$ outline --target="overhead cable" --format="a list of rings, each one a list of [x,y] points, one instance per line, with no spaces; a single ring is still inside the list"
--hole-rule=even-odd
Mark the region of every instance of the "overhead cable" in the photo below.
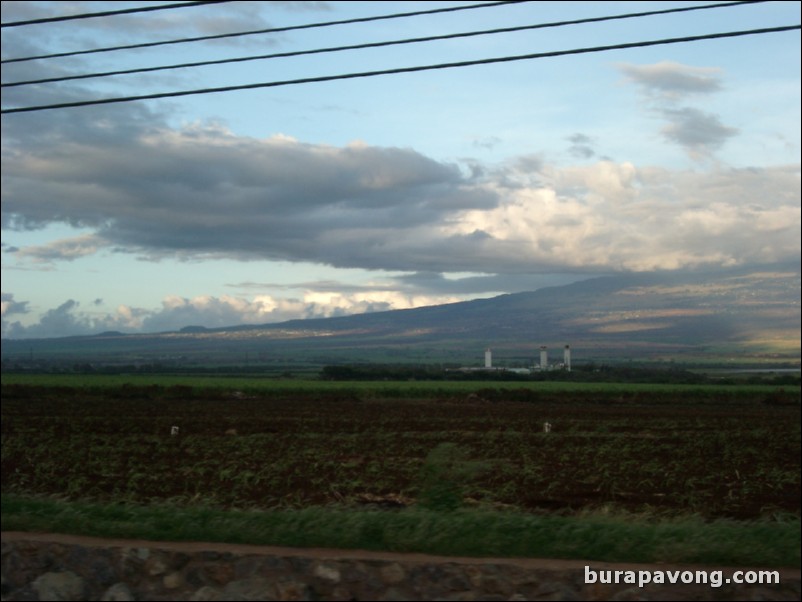
[[[230,33],[142,43],[85,50],[16,58],[1,60],[1,64],[37,60],[106,52],[154,47],[158,46],[205,41],[262,34],[273,33],[359,23],[452,12],[475,9],[488,8],[505,5],[526,3],[533,0],[505,0],[478,4],[443,8],[356,18],[334,21],[307,24]]]
[[[328,53],[427,42],[540,29],[643,17],[690,11],[733,7],[756,3],[754,0],[714,4],[605,16],[502,28],[388,41],[286,52],[168,65],[84,74],[2,83],[0,87],[11,87],[122,75],[215,65]],[[766,0],[756,0],[761,2]]]
[[[7,114],[28,112],[147,100],[275,87],[389,75],[490,64],[581,54],[682,43],[782,32],[802,29],[802,25],[796,25],[719,33],[627,43],[604,46],[491,58],[476,60],[373,71],[314,77],[289,80],[190,90],[167,92],[134,96],[118,97],[6,109],[2,109],[0,113]]]
[[[67,15],[23,21],[10,22],[0,23],[0,27],[5,28],[57,22],[72,20],[114,16],[128,14],[192,7],[229,2],[233,0],[207,0],[203,1],[195,1],[143,7],[123,9],[112,11]]]

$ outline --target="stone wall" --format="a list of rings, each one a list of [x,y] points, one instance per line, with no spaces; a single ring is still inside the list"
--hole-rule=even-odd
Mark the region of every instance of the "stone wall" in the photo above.
[[[606,585],[585,583],[585,565],[594,570],[698,570],[703,567],[638,566],[578,561],[444,558],[420,555],[335,550],[297,549],[239,545],[108,540],[50,534],[2,533],[2,600],[483,600],[800,600],[800,570],[781,570],[781,585],[724,585],[715,589],[709,585],[667,585],[641,588],[633,584]],[[735,569],[723,569],[725,578]]]

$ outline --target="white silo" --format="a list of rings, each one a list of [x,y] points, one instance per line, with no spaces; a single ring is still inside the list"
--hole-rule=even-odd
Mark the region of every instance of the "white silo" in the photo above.
[[[571,370],[571,354],[570,345],[566,344],[564,348],[564,367],[569,373]]]
[[[541,371],[548,370],[548,361],[547,346],[540,346],[540,367]]]
[[[490,349],[488,347],[485,352],[485,368],[489,369],[490,368],[492,367],[492,353]]]

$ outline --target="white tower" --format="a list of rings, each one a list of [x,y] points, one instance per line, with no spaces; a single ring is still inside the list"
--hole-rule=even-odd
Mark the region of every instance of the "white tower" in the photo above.
[[[571,372],[571,354],[570,345],[565,345],[564,352],[564,366],[566,371]]]
[[[492,367],[492,353],[490,349],[488,347],[485,352],[485,368],[489,369],[490,368]]]
[[[547,346],[540,346],[540,368],[542,372],[548,369],[548,361]]]

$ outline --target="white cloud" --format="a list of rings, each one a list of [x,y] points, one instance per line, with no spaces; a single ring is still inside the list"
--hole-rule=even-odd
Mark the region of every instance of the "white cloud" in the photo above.
[[[710,173],[684,172],[653,169],[639,169],[629,163],[602,162],[591,166],[544,170],[550,181],[548,186],[526,187],[510,193],[496,209],[468,211],[443,230],[446,235],[469,235],[480,230],[489,236],[478,249],[507,253],[496,259],[511,264],[515,258],[552,269],[648,270],[740,265],[752,262],[776,261],[798,257],[800,253],[800,213],[798,168],[791,167],[768,170],[720,170]]]
[[[24,326],[19,322],[7,322],[5,318],[15,313],[27,313],[27,302],[14,302],[13,295],[3,293],[3,336],[11,338],[50,337],[97,334],[104,331],[141,332],[176,331],[188,326],[215,328],[247,324],[251,325],[282,322],[295,319],[319,318],[416,307],[458,301],[459,297],[451,295],[411,295],[392,290],[376,291],[347,293],[332,291],[307,291],[301,299],[258,295],[249,298],[226,295],[219,296],[205,295],[187,298],[176,295],[165,296],[159,310],[148,310],[121,304],[114,313],[104,314],[82,312],[79,302],[69,300],[56,308],[46,311],[38,322]]]

